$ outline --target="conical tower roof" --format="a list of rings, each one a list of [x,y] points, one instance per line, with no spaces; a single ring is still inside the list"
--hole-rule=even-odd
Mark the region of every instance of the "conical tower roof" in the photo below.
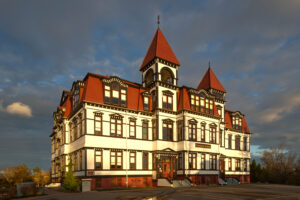
[[[161,30],[158,28],[153,39],[145,56],[141,66],[140,67],[140,71],[151,61],[155,58],[160,58],[167,61],[177,65],[179,66],[180,64],[178,60],[170,46],[167,41]]]

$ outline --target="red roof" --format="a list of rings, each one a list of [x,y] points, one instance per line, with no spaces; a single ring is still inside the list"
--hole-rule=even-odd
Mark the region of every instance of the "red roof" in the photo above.
[[[94,74],[90,73],[88,73],[84,80],[85,80],[85,85],[83,93],[82,100],[103,104],[104,102],[104,93],[103,88],[102,79],[109,79],[110,77]],[[143,90],[139,84],[124,80],[121,80],[128,85],[127,92],[127,108],[134,110],[144,110],[143,105],[143,98],[142,93],[146,91],[145,90],[144,88]],[[151,110],[151,96],[150,98],[150,103],[149,101],[150,108]]]
[[[215,89],[223,92],[226,93],[226,91],[214,73],[210,67],[209,67],[207,71],[202,79],[199,84],[197,88],[198,89],[202,89],[200,88],[207,89]]]
[[[232,115],[233,111],[227,110],[225,110],[225,127],[230,129],[234,128],[232,126]],[[242,121],[242,131],[249,133],[250,133],[250,130],[249,129],[244,115],[243,114]]]
[[[158,28],[153,39],[151,43],[141,66],[140,67],[140,71],[151,61],[155,58],[157,57],[178,65],[180,65],[180,64],[174,53],[171,48],[161,30]]]

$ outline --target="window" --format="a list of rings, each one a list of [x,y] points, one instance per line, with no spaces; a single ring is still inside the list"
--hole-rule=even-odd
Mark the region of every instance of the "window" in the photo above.
[[[214,144],[216,144],[216,127],[210,127],[210,142]]]
[[[156,140],[157,138],[157,134],[156,123],[156,119],[153,119],[152,122],[152,128],[153,140]]]
[[[123,169],[122,168],[122,152],[111,151],[110,164],[110,169],[117,170]]]
[[[201,95],[192,94],[190,95],[191,103],[191,109],[195,111],[206,113],[213,114],[213,107],[214,103],[212,99],[206,96],[206,94],[202,93],[199,94]]]
[[[149,107],[150,103],[149,105],[149,97],[146,97],[145,95],[143,102],[143,106],[144,110],[149,111],[150,108]]]
[[[148,121],[143,121],[142,124],[142,139],[147,140],[148,140]]]
[[[236,150],[240,150],[240,136],[236,136],[235,139],[235,148]]]
[[[161,81],[169,84],[173,84],[173,78],[174,78],[173,74],[170,69],[166,68],[163,68],[161,71]]]
[[[222,107],[218,106],[217,105],[217,109],[219,116],[222,116]]]
[[[73,133],[74,135],[73,140],[75,141],[78,137],[78,132],[77,121],[75,118],[73,121],[73,126],[74,132]]]
[[[232,149],[232,135],[228,135],[228,149]]]
[[[95,150],[95,170],[101,170],[102,168],[102,150]]]
[[[163,121],[163,140],[169,141],[173,141],[173,122],[171,121]]]
[[[240,116],[238,115],[234,115],[236,116],[232,116],[232,119],[233,129],[240,130],[242,129],[242,120]]]
[[[205,154],[201,154],[201,169],[204,170],[205,170],[206,167]]]
[[[197,135],[196,130],[197,132],[197,126],[196,122],[190,122],[189,125],[189,140],[196,141],[197,139]]]
[[[236,159],[236,164],[235,169],[236,171],[240,171],[241,170],[240,163],[241,165],[241,160],[240,159]]]
[[[210,169],[212,170],[216,170],[217,168],[217,156],[215,155],[210,155]]]
[[[219,133],[219,140],[220,146],[223,146],[223,132],[220,128]]]
[[[72,124],[73,123],[69,123],[69,127],[70,139],[70,143],[73,142],[73,134],[72,127],[73,129]]]
[[[129,126],[129,137],[131,138],[135,138],[136,136],[136,120],[134,119],[130,119]]]
[[[75,153],[74,156],[74,171],[77,171],[78,170],[78,166],[77,153]]]
[[[94,130],[95,128],[94,133],[97,135],[102,135],[102,115],[97,113],[96,115],[95,113],[94,119],[94,123],[95,121],[94,126],[95,127]]]
[[[248,171],[247,167],[247,163],[248,163],[246,158],[245,160],[244,158],[244,171]]]
[[[244,145],[244,149],[243,147],[244,151],[247,151],[247,137],[244,137],[243,143]]]
[[[196,160],[197,154],[195,153],[189,153],[189,169],[196,169]]]
[[[129,160],[130,158],[129,164],[130,162],[130,169],[132,170],[136,169],[136,153],[134,152],[130,152],[130,157]]]
[[[125,89],[121,89],[121,105],[124,106],[126,105],[126,100],[127,96],[126,92],[127,93]]]
[[[177,134],[178,140],[179,141],[180,141],[184,140],[183,129],[183,120],[181,120],[177,122],[177,132],[178,136]]]
[[[122,88],[118,82],[112,82],[111,85],[104,85],[104,99],[105,103],[109,103],[118,105],[122,106],[126,106],[127,98],[127,92],[126,88]]]
[[[205,124],[201,124],[201,141],[204,142],[205,142]]]
[[[231,171],[232,169],[232,158],[228,158],[228,170]]]
[[[75,88],[73,96],[73,104],[75,108],[78,104],[80,100],[80,93],[78,85],[76,85]]]
[[[173,110],[173,97],[171,95],[163,94],[163,108],[166,109]]]
[[[152,74],[154,74],[152,69],[149,69],[146,74],[145,77],[145,81],[146,85],[147,85],[151,84],[154,80],[154,75]]]
[[[122,119],[116,118],[111,118],[111,136],[117,137],[121,137],[122,135]]]
[[[83,135],[83,131],[82,120],[82,115],[80,115],[79,118],[79,135],[82,136]]]
[[[80,157],[79,162],[80,166],[79,169],[82,170],[83,159],[82,155],[82,151],[80,149],[79,154]]]
[[[144,152],[143,153],[143,169],[148,169],[148,153]]]
[[[178,169],[183,169],[183,153],[179,153],[178,160]]]
[[[105,95],[104,100],[107,104],[108,103],[110,102],[111,96],[110,86],[106,85],[104,87],[105,92],[104,97]]]

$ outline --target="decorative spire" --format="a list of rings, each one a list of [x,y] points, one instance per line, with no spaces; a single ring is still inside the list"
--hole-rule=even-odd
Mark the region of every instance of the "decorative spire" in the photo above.
[[[157,23],[159,29],[160,21],[160,15],[158,15],[157,18]]]
[[[208,64],[209,70],[211,68],[210,65],[210,60],[209,60]]]

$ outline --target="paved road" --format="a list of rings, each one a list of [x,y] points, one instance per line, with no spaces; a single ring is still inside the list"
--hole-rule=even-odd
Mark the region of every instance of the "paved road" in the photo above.
[[[83,193],[66,193],[60,192],[50,189],[47,190],[47,195],[37,197],[25,198],[25,200],[81,200],[85,199],[90,200],[101,200],[103,199],[108,200],[112,199],[123,200],[156,200],[160,199],[167,200],[192,200],[196,199],[211,200],[238,200],[263,199],[268,200],[272,199],[281,200],[300,200],[300,187],[298,186],[272,185],[258,184],[250,184],[248,185],[222,186],[204,186],[189,188],[160,188],[138,189],[124,190],[102,191],[95,191]]]

